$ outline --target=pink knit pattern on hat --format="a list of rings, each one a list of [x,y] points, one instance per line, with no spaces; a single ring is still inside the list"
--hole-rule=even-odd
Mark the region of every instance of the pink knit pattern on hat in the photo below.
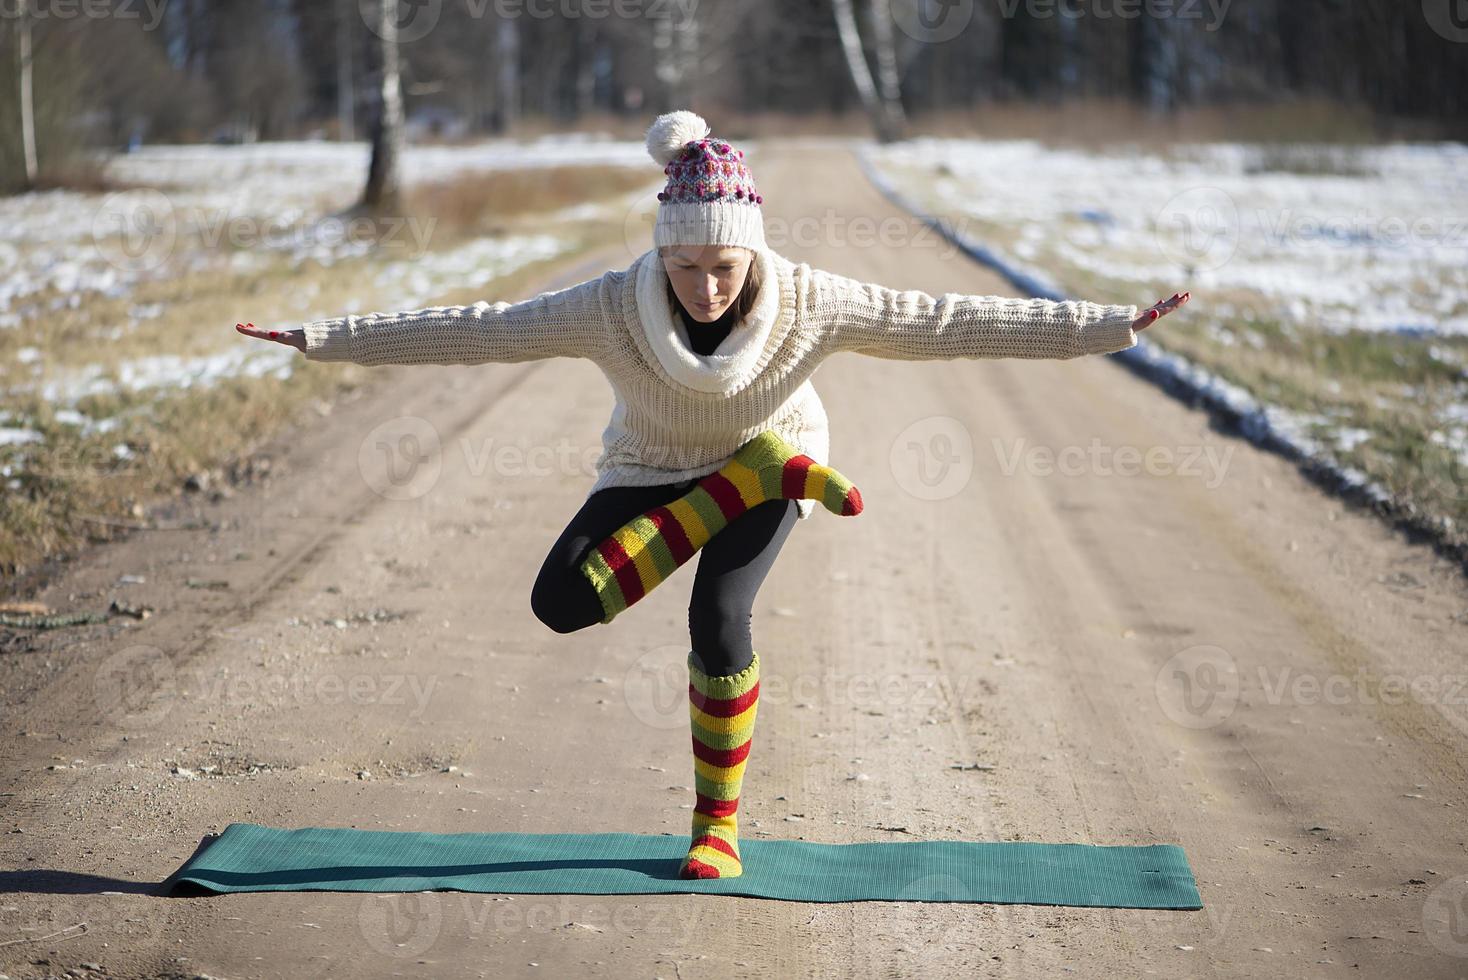
[[[743,161],[744,154],[721,139],[709,137],[687,143],[679,155],[663,168],[668,180],[663,191],[656,196],[660,202],[694,202],[723,201],[758,205],[764,202],[755,185],[752,173]]]

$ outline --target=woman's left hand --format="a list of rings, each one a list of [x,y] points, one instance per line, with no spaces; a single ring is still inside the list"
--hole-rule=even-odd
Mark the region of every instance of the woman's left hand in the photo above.
[[[1142,312],[1132,325],[1133,330],[1140,331],[1160,317],[1171,312],[1187,302],[1190,296],[1188,292],[1174,294],[1170,299],[1160,300],[1152,307]]]

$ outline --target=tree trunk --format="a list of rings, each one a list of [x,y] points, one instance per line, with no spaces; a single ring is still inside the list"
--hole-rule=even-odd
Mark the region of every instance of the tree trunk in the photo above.
[[[519,116],[521,86],[520,55],[521,43],[518,20],[514,17],[502,17],[496,26],[496,46],[497,72],[495,95],[494,129],[502,134],[510,132],[517,124]]]
[[[576,21],[576,45],[577,57],[575,71],[575,101],[574,114],[576,118],[583,118],[594,112],[595,104],[597,50],[599,39],[595,21],[591,17],[581,16]]]
[[[23,150],[25,187],[29,189],[34,187],[38,174],[38,168],[34,112],[32,40],[32,28],[25,0],[18,0],[17,22],[19,57],[19,95]]]
[[[832,0],[833,13],[849,73],[863,105],[877,132],[880,141],[887,142],[897,137],[890,126],[890,118],[866,61],[861,39],[850,0]]]
[[[868,10],[873,30],[873,39],[877,70],[878,93],[888,132],[895,138],[899,137],[905,127],[906,120],[902,102],[900,77],[890,4],[890,0],[868,0]]]
[[[355,92],[353,79],[351,15],[356,4],[353,0],[338,0],[336,13],[337,25],[337,104],[339,124],[339,140],[346,142],[354,141]]]
[[[371,129],[372,139],[372,157],[362,203],[367,209],[380,212],[397,210],[401,202],[400,162],[403,138],[404,118],[397,43],[397,30],[399,19],[398,0],[377,0],[377,20],[372,47],[376,72],[374,98],[374,116]]]
[[[1132,33],[1134,46],[1132,56],[1134,90],[1145,107],[1153,113],[1170,113],[1177,108],[1177,50],[1176,37],[1170,27],[1170,19],[1142,16],[1137,19]]]

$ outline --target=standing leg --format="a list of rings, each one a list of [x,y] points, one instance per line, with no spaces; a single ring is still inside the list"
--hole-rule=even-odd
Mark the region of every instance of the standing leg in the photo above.
[[[691,648],[688,660],[690,712],[695,785],[690,847],[678,873],[685,878],[737,877],[743,872],[738,846],[737,809],[758,706],[760,661],[752,642],[751,620],[754,597],[799,516],[793,499],[765,501],[749,510],[728,526],[733,533],[718,536],[705,546],[695,577],[689,613]]]

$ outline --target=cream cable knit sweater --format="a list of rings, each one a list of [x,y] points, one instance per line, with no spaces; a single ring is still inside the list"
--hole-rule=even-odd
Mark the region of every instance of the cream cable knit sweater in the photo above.
[[[709,357],[690,350],[665,287],[666,276],[656,249],[649,249],[625,269],[516,303],[500,301],[386,314],[374,313],[304,323],[307,359],[364,364],[474,364],[565,357],[587,357],[603,370],[616,398],[590,494],[604,487],[678,482],[715,472],[746,441],[768,427],[816,461],[830,466],[827,415],[810,379],[828,355],[844,350],[895,360],[1013,357],[1065,359],[1134,347],[1137,306],[948,294],[935,298],[919,290],[897,290],[796,264],[768,248],[755,253],[765,282],[754,308]],[[809,518],[817,502],[800,500],[800,518]]]

